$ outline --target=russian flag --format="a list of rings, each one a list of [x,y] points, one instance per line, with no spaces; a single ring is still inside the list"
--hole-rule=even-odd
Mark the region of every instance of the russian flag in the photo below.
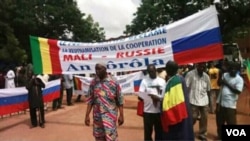
[[[142,79],[138,79],[140,80],[134,80],[134,92],[139,92],[139,90]]]
[[[108,72],[135,71],[147,69],[148,64],[154,64],[158,67],[164,67],[168,60],[174,60],[180,65],[191,63],[205,62],[210,61],[223,59],[223,52],[222,43],[217,11],[214,5],[207,8],[187,17],[164,26],[158,27],[157,29],[122,39],[111,41],[95,43],[72,42],[35,37],[30,36],[31,49],[36,73],[51,74],[51,72],[76,74],[85,73],[93,73],[96,62],[102,61],[112,63],[113,67],[108,67]],[[114,47],[114,50],[110,51],[110,46]],[[107,56],[104,57],[99,53],[101,52]],[[84,68],[75,68],[76,66],[82,67]],[[67,69],[73,67],[70,71]]]
[[[0,116],[8,114],[15,112],[21,111],[26,109],[29,107],[28,102],[28,92],[26,88],[24,87],[17,87],[19,88],[1,89],[0,90]],[[59,80],[54,80],[47,83],[45,88],[43,90],[43,94],[44,102],[49,102],[59,97],[60,93],[60,80],[58,79]]]
[[[25,87],[20,87],[18,88],[0,89],[0,114],[1,116],[7,114],[13,113],[16,112],[21,111],[28,108],[28,103],[27,98],[28,100],[27,89],[26,91]]]
[[[217,12],[215,6],[211,6],[204,10],[198,12],[188,17],[175,22],[166,26],[168,33],[168,39],[171,43],[171,50],[173,55],[172,57],[179,65],[184,64],[202,62],[214,60],[218,60],[223,58],[223,52],[221,36],[218,19]]]
[[[49,81],[51,82],[47,83],[45,89],[43,89],[43,94],[44,102],[48,102],[52,101],[57,98],[59,98],[60,95],[61,81],[60,79],[56,79],[58,80]]]

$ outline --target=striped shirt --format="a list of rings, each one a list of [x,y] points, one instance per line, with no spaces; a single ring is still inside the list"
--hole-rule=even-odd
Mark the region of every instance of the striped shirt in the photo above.
[[[97,76],[96,78],[92,80],[89,88],[88,95],[89,96],[87,100],[88,104],[94,105],[93,106],[93,127],[94,125],[93,135],[97,138],[103,138],[103,137],[108,141],[116,141],[118,136],[116,123],[118,114],[118,106],[124,105],[123,104],[123,96],[121,93],[121,89],[119,84],[114,80],[110,77],[108,77],[103,80],[100,80]]]

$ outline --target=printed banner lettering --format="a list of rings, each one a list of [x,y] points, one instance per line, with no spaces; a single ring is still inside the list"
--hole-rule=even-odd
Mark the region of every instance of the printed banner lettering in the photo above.
[[[112,76],[120,85],[122,94],[126,95],[127,94],[135,94],[137,93],[139,89],[140,83],[144,76],[144,75],[141,71],[139,72],[131,73],[129,74],[116,76]],[[90,83],[93,78],[89,77],[85,77],[77,75],[74,75],[74,80],[76,85],[77,82],[77,88],[75,84],[75,93],[78,94],[86,95],[88,91]]]
[[[65,41],[54,39],[49,39],[40,37],[30,36],[30,40],[34,70],[35,74],[74,74],[93,73],[95,70],[95,64],[98,62],[103,62],[107,63],[107,68],[109,72],[117,72],[134,71],[146,69],[148,64],[155,64],[157,68],[164,67],[168,60],[173,60],[180,64],[184,64],[201,62],[221,59],[223,58],[223,54],[220,30],[218,21],[217,12],[215,6],[210,6],[210,7],[185,18],[168,25],[163,26],[151,31],[137,35],[113,41],[93,43],[73,42]]]

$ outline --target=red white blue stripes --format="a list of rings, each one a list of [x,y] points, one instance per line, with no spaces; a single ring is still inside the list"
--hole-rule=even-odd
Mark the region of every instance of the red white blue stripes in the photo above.
[[[21,87],[19,88],[1,89],[0,90],[0,116],[2,115],[9,114],[15,112],[21,111],[27,109],[29,105],[28,104],[28,92],[25,87]],[[53,100],[54,99],[59,97],[60,91],[60,80],[53,80],[55,81],[48,82],[46,85],[45,89],[43,89],[44,102],[48,102]]]

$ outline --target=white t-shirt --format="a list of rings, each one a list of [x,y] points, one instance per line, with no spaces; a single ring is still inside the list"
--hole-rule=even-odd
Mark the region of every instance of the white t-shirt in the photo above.
[[[64,79],[64,82],[63,83],[65,88],[68,89],[72,88],[73,86],[73,75],[71,74],[65,74],[63,75]]]
[[[162,91],[166,90],[165,89],[166,84],[165,80],[159,77],[157,77],[154,79],[152,79],[148,77],[147,77],[142,80],[139,90],[139,97],[143,99],[144,101],[144,112],[149,113],[160,113],[160,102],[157,103],[157,106],[154,106],[152,98],[147,94],[154,93],[155,93],[155,86],[159,86],[160,90],[159,93],[157,90],[159,97],[163,98]]]
[[[5,88],[15,88],[15,83],[14,78],[15,80],[15,74],[13,70],[9,70],[6,75],[5,78]]]

